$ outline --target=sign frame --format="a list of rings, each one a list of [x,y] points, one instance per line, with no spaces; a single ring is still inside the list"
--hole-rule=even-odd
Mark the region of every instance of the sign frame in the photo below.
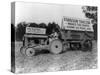
[[[26,29],[25,33],[30,34],[46,34],[46,29],[44,28],[32,27],[26,27]]]
[[[61,28],[64,29],[68,30],[72,30],[83,31],[87,31],[94,32],[91,21],[92,20],[86,19],[75,18],[63,16]]]

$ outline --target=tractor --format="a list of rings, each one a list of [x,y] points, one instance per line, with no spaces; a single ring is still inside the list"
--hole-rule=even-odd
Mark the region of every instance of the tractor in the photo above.
[[[67,17],[63,17],[62,21],[61,28],[57,28],[54,30],[53,30],[52,34],[48,35],[46,35],[46,29],[44,28],[28,27],[26,27],[26,32],[23,37],[23,47],[20,48],[20,51],[23,55],[28,56],[30,57],[35,55],[36,53],[37,52],[38,52],[42,50],[47,50],[51,52],[53,54],[59,54],[69,50],[75,50],[90,51],[92,48],[93,32],[92,25],[90,26],[91,23],[89,22],[91,21],[78,19],[75,18],[75,19]],[[58,31],[55,30],[57,29]]]

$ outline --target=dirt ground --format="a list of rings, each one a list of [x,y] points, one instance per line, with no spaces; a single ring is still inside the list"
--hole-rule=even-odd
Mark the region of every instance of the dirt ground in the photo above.
[[[22,46],[22,42],[16,42],[15,47],[15,59],[16,69],[16,73],[20,73],[35,72],[44,72],[57,71],[61,71],[76,70],[91,69],[96,69],[97,67],[97,45],[96,41],[93,41],[93,46],[92,51],[84,52],[78,50],[76,51],[68,51],[64,53],[56,55],[50,54],[52,53],[39,54],[35,56],[31,57],[27,57],[23,56],[20,52],[20,47]]]

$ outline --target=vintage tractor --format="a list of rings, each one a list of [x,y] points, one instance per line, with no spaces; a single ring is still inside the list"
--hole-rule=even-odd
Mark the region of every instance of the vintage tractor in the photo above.
[[[58,31],[54,30],[53,30],[52,34],[48,35],[46,35],[46,29],[42,28],[28,27],[26,27],[26,33],[23,38],[23,48],[22,46],[20,50],[22,54],[27,56],[31,56],[35,55],[36,52],[43,50],[47,50],[54,54],[59,54],[66,51],[71,49],[72,50],[77,50],[88,51],[92,49],[92,44],[93,34],[93,30],[91,26],[89,25],[91,24],[90,21],[86,20],[76,19],[65,17],[64,17],[62,21],[62,23],[61,28],[58,28]]]
[[[24,34],[23,39],[23,47],[20,48],[20,52],[24,55],[27,56],[31,56],[35,55],[35,53],[40,51],[43,50],[48,50],[52,53],[54,54],[58,54],[62,51],[63,45],[62,47],[62,43],[58,38],[57,33],[55,32],[48,36],[44,33],[46,33],[46,29],[42,28],[28,27],[26,27],[26,34]]]

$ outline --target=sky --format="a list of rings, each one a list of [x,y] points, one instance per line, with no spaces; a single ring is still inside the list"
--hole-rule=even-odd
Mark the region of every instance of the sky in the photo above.
[[[83,12],[82,11],[82,6],[78,5],[69,5],[55,4],[47,4],[39,3],[35,3],[27,2],[29,3],[25,2],[16,2],[15,5],[15,19],[16,25],[21,22],[27,22],[25,23],[34,22],[38,24],[40,23],[44,23],[48,24],[50,22],[54,22],[60,25],[61,25],[62,20],[63,16],[70,17],[85,19],[86,19],[86,18]],[[13,22],[13,19],[12,20]]]

